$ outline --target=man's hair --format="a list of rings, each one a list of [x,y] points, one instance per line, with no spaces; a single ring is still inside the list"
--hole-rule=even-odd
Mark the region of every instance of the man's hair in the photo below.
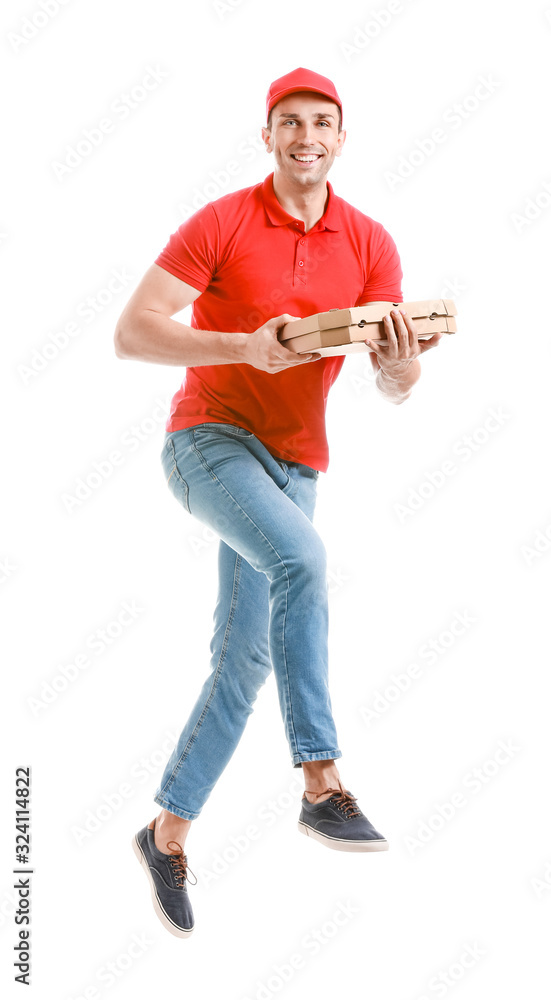
[[[340,108],[337,104],[338,114],[338,132],[342,131],[342,113]],[[272,124],[272,119],[273,107],[269,114],[266,128],[271,132]]]

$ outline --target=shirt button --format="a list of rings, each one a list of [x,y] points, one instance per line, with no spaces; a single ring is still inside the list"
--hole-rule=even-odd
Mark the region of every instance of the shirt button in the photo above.
[[[303,240],[302,238],[299,242],[301,243],[299,244],[304,244],[305,242],[304,238]]]
[[[300,261],[298,262],[299,266],[304,266],[304,262],[302,261]]]

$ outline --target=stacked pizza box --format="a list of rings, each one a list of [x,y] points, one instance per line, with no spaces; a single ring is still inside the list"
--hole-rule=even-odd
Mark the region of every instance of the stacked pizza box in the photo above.
[[[384,322],[384,317],[394,309],[403,309],[414,322],[420,339],[428,339],[436,333],[455,333],[457,308],[451,298],[399,303],[387,302],[374,302],[362,306],[330,310],[290,322],[283,327],[279,334],[279,339],[286,348],[300,354],[314,352],[324,356],[366,352],[371,349],[365,342],[368,338],[382,345],[388,344]]]

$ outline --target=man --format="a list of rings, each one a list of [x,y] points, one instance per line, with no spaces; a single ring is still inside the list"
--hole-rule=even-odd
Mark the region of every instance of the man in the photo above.
[[[142,280],[119,319],[114,340],[118,357],[186,367],[185,380],[172,402],[161,459],[168,487],[186,511],[219,534],[219,588],[211,647],[211,669],[153,797],[162,810],[133,840],[134,850],[150,881],[156,913],[170,932],[184,938],[194,927],[187,887],[186,835],[238,744],[258,693],[273,667],[292,765],[303,769],[306,782],[298,829],[330,848],[353,851],[385,850],[389,846],[344,788],[335,761],[341,756],[328,691],[328,611],[325,547],[312,524],[318,476],[328,468],[325,411],[329,389],[342,368],[344,357],[299,356],[285,348],[276,336],[285,323],[324,310],[381,301],[402,302],[400,262],[394,241],[382,226],[336,196],[326,178],[335,157],[341,155],[346,136],[342,128],[342,104],[332,81],[302,67],[273,82],[268,91],[263,138],[267,151],[274,154],[274,171],[263,182],[227,195],[203,207],[179,227]],[[396,404],[406,399],[420,375],[419,354],[438,343],[439,335],[420,343],[412,319],[395,310],[385,318],[388,347],[367,341],[379,391]],[[191,328],[170,318],[193,302]]]

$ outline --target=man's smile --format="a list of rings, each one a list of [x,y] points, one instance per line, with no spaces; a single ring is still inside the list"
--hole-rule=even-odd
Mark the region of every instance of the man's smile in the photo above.
[[[299,162],[309,163],[312,162],[316,162],[324,154],[315,154],[309,153],[307,154],[290,154],[292,158]]]

